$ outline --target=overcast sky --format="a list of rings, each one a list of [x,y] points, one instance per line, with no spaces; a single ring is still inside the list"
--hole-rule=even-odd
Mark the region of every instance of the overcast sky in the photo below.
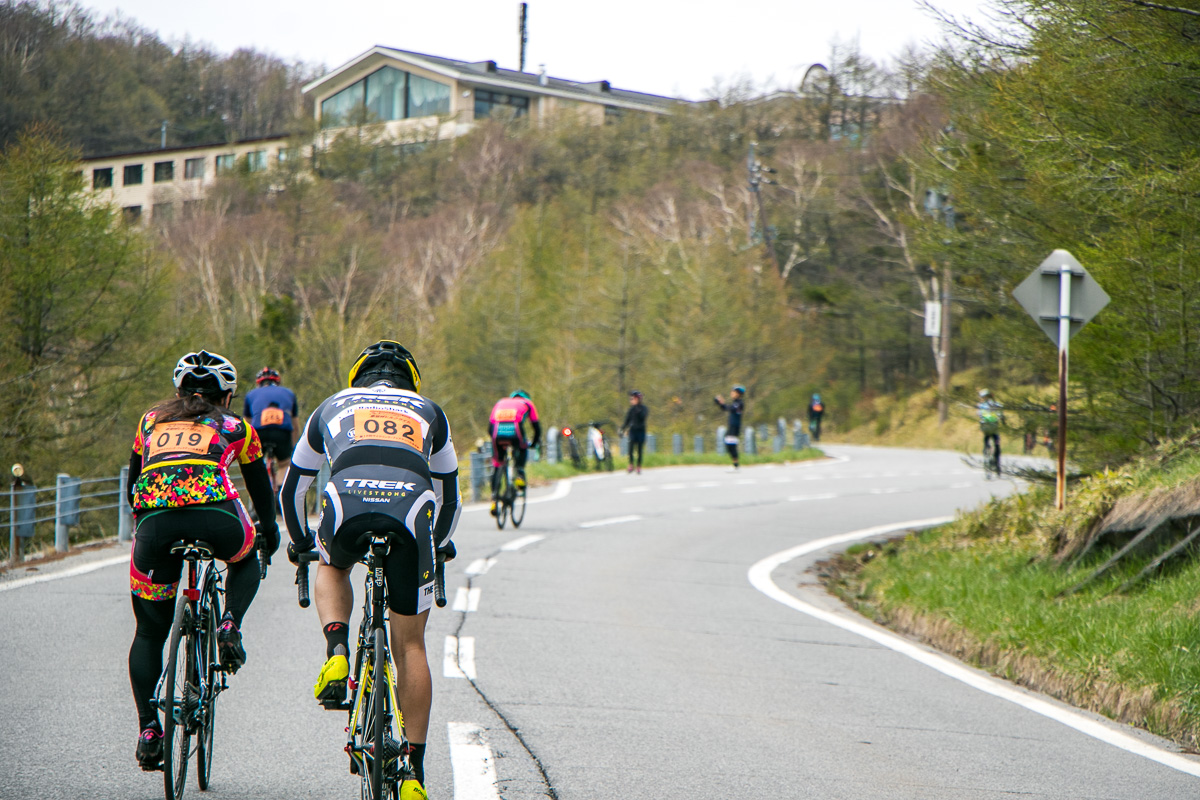
[[[578,81],[609,80],[615,87],[693,99],[704,97],[715,82],[748,75],[757,85],[795,86],[807,65],[825,60],[833,39],[858,40],[864,53],[881,62],[895,56],[906,45],[939,39],[939,28],[915,0],[608,0],[602,3],[579,0],[530,0],[526,71],[536,71],[541,63],[552,76]],[[243,46],[333,68],[377,44],[469,61],[494,60],[504,68],[518,67],[517,0],[294,0],[284,3],[261,0],[82,0],[102,15],[119,11],[171,42],[187,37],[227,52]],[[933,0],[939,8],[956,15],[978,16],[988,0]]]

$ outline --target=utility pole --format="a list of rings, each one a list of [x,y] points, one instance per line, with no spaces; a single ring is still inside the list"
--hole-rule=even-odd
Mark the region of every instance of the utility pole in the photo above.
[[[774,265],[777,274],[781,274],[781,269],[771,237],[765,214],[765,209],[760,188],[761,184],[774,184],[773,180],[765,176],[776,171],[771,168],[767,167],[757,160],[755,153],[756,142],[750,142],[747,164],[749,188],[755,198],[758,215],[758,222],[762,230],[763,242]],[[753,245],[756,235],[754,214],[752,209],[749,215],[750,240]]]
[[[948,419],[948,398],[950,391],[951,359],[951,327],[952,273],[949,258],[943,265],[941,275],[938,276],[936,262],[932,265],[941,308],[940,320],[941,326],[936,357],[939,381],[938,420],[939,427]],[[930,189],[926,191],[925,208],[935,220],[940,219],[950,231],[955,230],[956,222],[955,208],[949,203],[949,197],[938,190]],[[952,241],[945,239],[944,244],[949,245]]]
[[[526,51],[528,38],[527,31],[527,3],[522,1],[519,5],[519,72],[525,72]]]

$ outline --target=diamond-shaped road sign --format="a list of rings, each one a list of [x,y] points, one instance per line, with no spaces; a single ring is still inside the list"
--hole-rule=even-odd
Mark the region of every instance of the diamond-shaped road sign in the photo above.
[[[1060,293],[1063,272],[1070,272],[1069,295],[1069,338],[1073,338],[1076,333],[1110,302],[1110,297],[1068,250],[1057,249],[1012,292],[1013,296],[1057,346],[1059,345]]]

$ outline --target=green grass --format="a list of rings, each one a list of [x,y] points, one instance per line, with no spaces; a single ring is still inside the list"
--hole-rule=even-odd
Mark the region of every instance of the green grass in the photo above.
[[[854,548],[840,560],[843,571],[833,588],[864,611],[1004,676],[1080,705],[1195,747],[1200,738],[1200,561],[1187,558],[1122,595],[1115,590],[1146,563],[1145,559],[1120,564],[1100,580],[1071,596],[1061,594],[1081,581],[1113,551],[1095,552],[1075,567],[1056,557],[1124,494],[1179,486],[1200,479],[1200,458],[1192,441],[1168,445],[1147,459],[1085,481],[1071,494],[1067,513],[1052,508],[1052,490],[1045,487],[992,503],[944,527],[888,544]]]

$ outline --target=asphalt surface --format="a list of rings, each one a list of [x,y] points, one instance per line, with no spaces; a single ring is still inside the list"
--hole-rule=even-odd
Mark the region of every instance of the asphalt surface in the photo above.
[[[1007,481],[986,481],[955,454],[829,446],[833,460],[728,471],[715,467],[685,467],[590,477],[534,492],[523,527],[499,531],[485,510],[469,507],[455,537],[461,556],[447,568],[448,595],[466,610],[434,610],[426,639],[435,683],[427,765],[429,795],[437,800],[748,797],[753,798],[1195,798],[1200,780],[953,679],[888,647],[782,604],[752,586],[746,573],[757,561],[800,544],[864,528],[948,514],[1014,488]],[[106,562],[122,554],[111,548],[0,580],[0,798],[161,798],[161,774],[142,774],[132,757],[138,728],[127,679],[127,652],[133,629],[126,570],[117,563],[24,586],[13,581]],[[297,608],[290,565],[279,555],[242,628],[250,658],[219,702],[211,798],[351,798],[360,792],[342,754],[344,715],[322,711],[312,700],[311,685],[323,661],[324,643],[315,611]],[[770,574],[777,587],[809,604],[853,618],[806,573],[820,551],[784,563]],[[1135,733],[1145,745],[1172,752],[1170,743]]]

